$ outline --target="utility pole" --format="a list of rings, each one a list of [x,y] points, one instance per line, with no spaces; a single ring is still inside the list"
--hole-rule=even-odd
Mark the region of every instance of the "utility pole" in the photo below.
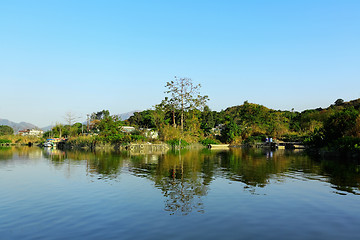
[[[89,114],[87,114],[87,132],[89,132]]]

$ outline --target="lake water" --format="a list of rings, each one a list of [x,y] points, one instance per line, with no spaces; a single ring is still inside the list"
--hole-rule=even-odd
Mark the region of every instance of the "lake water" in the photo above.
[[[360,165],[355,162],[336,160],[313,160],[302,152],[252,150],[236,149],[228,151],[213,151],[207,150],[144,154],[128,152],[109,153],[103,152],[63,152],[56,149],[24,148],[0,148],[0,239],[359,239],[360,215]]]

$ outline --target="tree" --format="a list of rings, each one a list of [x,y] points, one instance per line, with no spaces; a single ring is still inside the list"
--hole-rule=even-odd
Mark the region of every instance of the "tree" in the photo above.
[[[239,137],[241,134],[241,130],[237,124],[235,123],[233,119],[229,117],[227,120],[228,120],[228,122],[221,131],[222,140],[227,143],[231,143],[235,141],[237,137]]]
[[[5,125],[0,125],[0,136],[3,135],[12,135],[14,132],[13,128],[9,126]]]
[[[155,111],[158,113],[162,112],[166,114],[166,113],[171,112],[173,127],[176,127],[176,120],[175,111],[176,111],[175,107],[175,103],[173,99],[169,99],[168,97],[165,97],[165,99],[161,101],[161,103],[157,105],[155,105]],[[158,122],[161,119],[157,119]],[[165,116],[162,117],[165,118]]]
[[[110,114],[109,110],[103,110],[101,111],[100,111],[96,113],[95,112],[91,114],[91,121],[96,120],[101,120],[110,116]]]
[[[77,118],[75,114],[71,112],[67,112],[65,115],[65,117],[64,117],[69,126],[71,127],[74,122],[78,117]]]
[[[343,105],[344,101],[343,99],[337,99],[335,102],[335,106],[338,106]]]
[[[206,133],[210,133],[210,131],[215,125],[214,113],[213,113],[207,105],[206,107],[205,105],[204,110],[201,115],[201,129],[203,129]]]
[[[329,119],[325,122],[324,127],[324,131],[326,138],[327,141],[332,141],[339,138],[346,136],[356,136],[357,123],[359,116],[359,111],[355,110],[353,107],[349,107],[340,111],[329,117]]]
[[[179,78],[175,77],[175,80],[168,82],[165,87],[168,89],[165,93],[170,94],[171,98],[167,100],[174,108],[180,110],[181,118],[180,117],[181,123],[181,132],[184,128],[184,112],[188,110],[195,109],[200,109],[204,107],[206,103],[209,99],[207,95],[201,96],[199,91],[202,85],[199,84],[195,86],[190,78]]]
[[[154,114],[154,110],[146,110],[141,112],[136,112],[126,121],[131,124],[129,125],[134,125],[140,128],[155,128],[156,126],[156,124]]]

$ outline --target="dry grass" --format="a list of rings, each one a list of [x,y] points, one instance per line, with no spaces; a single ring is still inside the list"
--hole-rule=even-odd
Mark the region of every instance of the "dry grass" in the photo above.
[[[28,144],[29,142],[32,143],[40,142],[41,140],[41,138],[33,136],[28,136],[10,135],[3,135],[5,136],[0,136],[0,139],[3,139],[10,140],[12,144]]]

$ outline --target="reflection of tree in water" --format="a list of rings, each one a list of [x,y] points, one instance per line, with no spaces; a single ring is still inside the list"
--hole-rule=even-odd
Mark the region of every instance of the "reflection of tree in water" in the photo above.
[[[63,164],[66,157],[66,155],[64,151],[59,150],[55,148],[44,148],[43,153],[44,157],[51,160],[51,162],[55,165],[61,165]]]
[[[11,159],[15,158],[20,159],[39,159],[41,156],[41,149],[37,147],[21,146],[22,147],[15,146],[17,147],[12,146],[10,147],[0,147],[0,160]]]
[[[194,211],[204,213],[204,208],[201,197],[207,195],[207,186],[200,183],[189,180],[181,179],[169,179],[164,178],[161,182],[155,185],[161,189],[163,194],[166,199],[165,202],[165,206],[164,210],[170,212],[170,214],[177,214],[186,215]]]
[[[309,169],[314,170],[310,160],[307,156],[300,154],[296,154],[284,151],[278,151],[272,152],[265,149],[232,149],[231,151],[221,152],[217,153],[217,158],[219,158],[220,163],[221,175],[224,176],[232,181],[236,181],[245,183],[244,190],[252,194],[257,194],[257,188],[263,188],[270,183],[271,180],[278,182],[282,182],[297,171],[301,172],[305,176]]]
[[[11,147],[0,147],[0,160],[8,160],[12,159],[14,154],[13,151]]]
[[[357,195],[360,195],[360,167],[359,162],[355,161],[342,161],[331,159],[332,160],[321,161],[321,174],[329,177],[329,181],[334,189],[338,190],[335,193],[343,195],[345,192]]]
[[[186,151],[182,152],[174,152],[159,156],[156,165],[145,157],[141,160],[139,156],[131,158],[133,166],[130,170],[132,172],[137,176],[149,178],[155,182],[155,186],[161,190],[165,198],[165,205],[164,209],[172,214],[177,214],[186,215],[193,212],[204,212],[202,197],[206,195],[208,190],[208,185],[213,176],[207,176],[212,173],[206,170],[202,174],[205,156],[196,151]]]
[[[86,161],[87,173],[91,178],[115,180],[121,174],[121,169],[125,167],[134,175],[152,180],[157,188],[161,189],[165,199],[165,209],[173,214],[185,214],[205,210],[201,198],[207,194],[209,184],[213,179],[219,177],[241,182],[245,184],[244,188],[246,192],[254,193],[258,187],[264,187],[271,181],[281,182],[290,178],[302,180],[314,180],[331,183],[337,194],[344,194],[349,193],[360,194],[360,168],[358,163],[341,159],[337,161],[328,159],[315,161],[304,154],[285,151],[276,151],[272,154],[260,149],[236,149],[228,151],[185,151],[180,155],[176,152],[171,152],[166,154],[132,155],[128,152],[95,152],[81,151],[53,152],[44,154],[55,166],[68,165],[82,164]],[[36,151],[32,152],[28,147],[23,149],[0,151],[0,159],[14,155],[34,155]]]
[[[83,151],[63,151],[54,149],[45,150],[44,156],[50,160],[56,166],[62,166],[66,164],[68,168],[68,174],[71,175],[71,165],[78,165],[82,162],[86,162],[86,171],[89,176],[99,179],[115,179],[120,175],[121,169],[123,165],[123,161],[127,155],[127,153],[119,152],[105,152],[101,151],[97,152]]]
[[[341,159],[333,160],[326,159],[315,161],[313,160],[303,152],[296,153],[289,151],[275,151],[272,156],[265,151],[260,149],[238,149],[230,151],[218,153],[218,156],[221,160],[222,174],[231,180],[242,182],[246,184],[245,188],[254,194],[256,187],[265,187],[272,180],[283,181],[287,178],[296,178],[302,180],[316,180],[331,183],[333,188],[339,191],[334,193],[342,194],[347,193],[360,194],[360,168],[359,163],[353,161]]]
[[[117,179],[121,172],[121,168],[123,167],[124,159],[126,159],[127,154],[123,152],[106,152],[102,151],[96,152],[74,151],[68,153],[68,157],[76,160],[81,161],[86,160],[87,168],[87,172],[89,176],[94,177],[98,179]]]
[[[194,211],[200,212],[204,212],[203,204],[200,196],[205,196],[207,193],[207,186],[203,184],[199,178],[196,173],[192,173],[191,175],[196,177],[189,177],[184,170],[184,159],[185,155],[182,159],[180,151],[179,154],[178,165],[174,163],[174,166],[169,172],[171,176],[163,178],[155,185],[162,190],[162,192],[166,198],[165,203],[165,211],[168,211],[172,214],[179,214],[186,215]]]
[[[275,174],[283,171],[288,167],[286,162],[279,161],[273,154],[272,158],[267,158],[268,154],[266,152],[254,151],[242,149],[237,149],[229,152],[224,152],[220,153],[221,161],[221,166],[225,175],[230,179],[234,181],[239,181],[245,183],[249,187],[263,187],[269,183],[269,180],[272,174]]]

